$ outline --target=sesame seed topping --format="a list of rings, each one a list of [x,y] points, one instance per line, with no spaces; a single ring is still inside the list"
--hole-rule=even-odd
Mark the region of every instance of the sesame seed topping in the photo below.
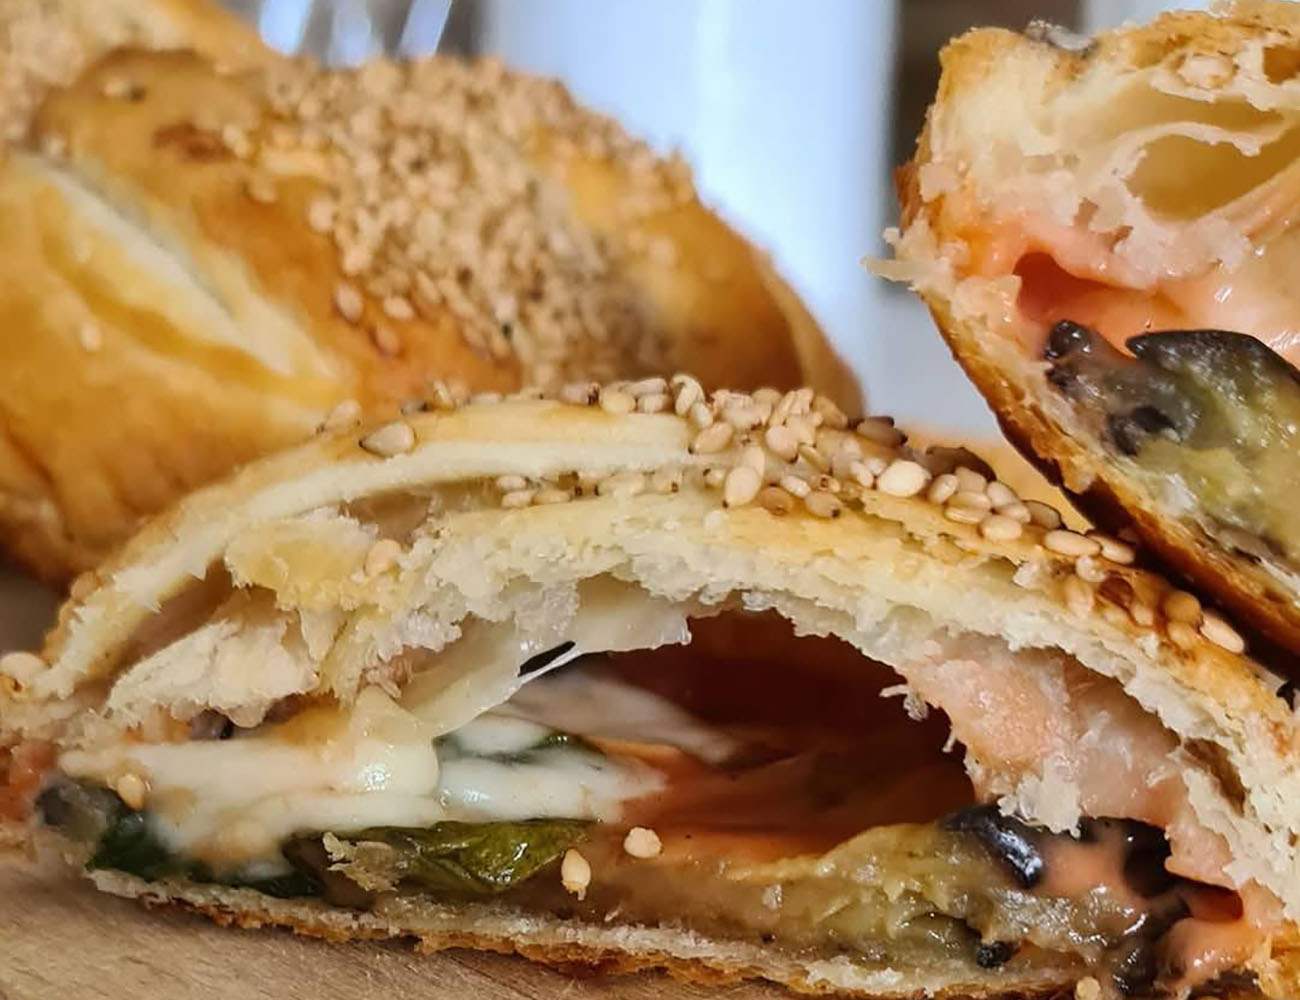
[[[1183,621],[1170,620],[1166,627],[1166,632],[1169,639],[1174,645],[1183,650],[1189,650],[1195,647],[1199,641],[1199,636],[1196,629],[1193,625]]]
[[[77,334],[80,345],[86,350],[90,352],[98,351],[103,345],[103,335],[100,326],[92,320],[86,319],[79,325]]]
[[[584,899],[591,881],[592,873],[591,866],[587,860],[578,850],[571,848],[565,852],[561,864],[561,882],[564,889],[575,896],[580,900]]]
[[[955,508],[962,509],[983,515],[991,510],[992,503],[984,492],[970,490],[960,490],[950,498],[947,505],[950,509]]]
[[[699,429],[706,429],[713,425],[715,419],[711,408],[706,404],[702,402],[696,402],[689,408],[689,418],[691,423]]]
[[[661,413],[669,408],[669,398],[666,393],[651,393],[637,397],[637,411],[643,413]]]
[[[785,475],[780,478],[779,483],[781,488],[795,497],[802,499],[807,497],[811,492],[811,488],[806,480],[794,475]]]
[[[599,483],[597,487],[597,495],[625,498],[633,497],[643,492],[646,486],[646,478],[643,473],[636,471],[624,471],[610,476]]]
[[[1087,617],[1091,612],[1094,605],[1094,591],[1084,580],[1074,576],[1065,578],[1064,586],[1064,596],[1067,607],[1071,613],[1078,617]]]
[[[786,461],[792,461],[798,456],[799,441],[795,434],[789,427],[779,425],[768,427],[764,435],[764,441],[767,447],[778,457]]]
[[[373,454],[383,457],[391,457],[412,451],[415,444],[415,434],[410,425],[401,421],[395,421],[381,427],[362,438],[359,444],[363,449]]]
[[[1216,613],[1210,610],[1204,610],[1200,627],[1200,634],[1207,640],[1231,653],[1241,654],[1245,649],[1245,640],[1226,620]]]
[[[629,830],[624,839],[623,846],[626,853],[635,858],[646,859],[656,857],[662,852],[662,843],[660,838],[654,830],[643,827],[634,827]]]
[[[760,473],[748,465],[738,465],[730,470],[725,477],[723,489],[723,501],[725,506],[730,507],[742,506],[750,503],[757,497],[762,481]]]
[[[588,406],[594,403],[599,397],[600,387],[598,383],[592,382],[571,382],[561,387],[557,394],[557,398],[569,405]]]
[[[896,460],[890,464],[877,480],[876,485],[880,491],[889,495],[902,498],[914,496],[925,488],[929,479],[929,473],[918,463],[908,460]]]
[[[995,513],[984,518],[979,524],[980,535],[991,541],[1012,541],[1018,539],[1023,531],[1023,526],[1017,521],[1000,514]]]
[[[731,424],[724,422],[719,422],[706,427],[698,433],[692,442],[689,449],[693,454],[712,454],[722,451],[730,442],[734,433],[734,428]]]
[[[794,499],[790,493],[778,486],[767,486],[761,490],[758,496],[758,503],[767,510],[777,516],[785,516],[793,511],[795,503]]]
[[[532,489],[519,489],[504,493],[501,498],[501,507],[508,509],[517,509],[531,506],[537,492]]]
[[[361,294],[354,285],[347,283],[340,283],[335,286],[333,299],[335,307],[341,316],[350,323],[356,323],[361,317],[363,310],[363,302]]]
[[[1200,601],[1193,594],[1179,590],[1172,590],[1163,598],[1162,609],[1166,617],[1172,622],[1180,622],[1195,626],[1200,623],[1202,612]]]
[[[986,511],[976,508],[951,503],[944,508],[944,516],[949,520],[959,523],[977,525],[983,521],[986,516]]]
[[[370,331],[371,339],[377,349],[381,354],[391,357],[399,353],[402,345],[399,336],[389,327],[382,324],[375,324]]]
[[[876,478],[864,462],[854,459],[847,463],[846,475],[864,489],[871,489],[875,484]]]
[[[514,474],[506,474],[498,477],[495,481],[495,485],[498,490],[504,493],[518,491],[527,488],[528,484],[527,480],[522,476]]]
[[[957,477],[959,490],[965,492],[983,493],[987,488],[988,480],[983,474],[964,466],[957,466],[952,473]]]
[[[395,564],[402,551],[402,546],[396,540],[387,538],[376,541],[367,552],[364,563],[364,571],[367,577],[375,577],[385,572]]]
[[[667,382],[664,378],[656,376],[639,380],[631,383],[626,388],[635,398],[650,395],[658,395],[666,393],[668,386]]]
[[[345,399],[334,406],[327,414],[321,426],[322,431],[335,432],[353,427],[359,422],[362,412],[361,406],[355,399]]]
[[[1099,544],[1102,557],[1116,564],[1128,565],[1133,563],[1136,557],[1136,552],[1132,546],[1100,532],[1089,532],[1087,536]]]
[[[251,200],[260,204],[273,204],[277,199],[277,193],[274,181],[269,177],[258,172],[246,178],[244,185],[245,192]]]
[[[1060,528],[1063,522],[1060,513],[1054,508],[1043,502],[1031,499],[1023,501],[1024,505],[1028,509],[1032,522],[1036,525],[1050,531]]]
[[[934,504],[944,504],[957,493],[959,485],[957,477],[951,473],[943,473],[936,477],[931,483],[927,492],[927,499]]]
[[[997,479],[988,483],[985,491],[991,501],[994,508],[998,508],[1019,502],[1019,496],[1009,487]]]
[[[677,493],[680,489],[683,478],[682,469],[673,467],[657,469],[650,475],[649,488],[653,493],[663,495]]]
[[[1025,503],[1018,501],[1011,503],[996,507],[998,513],[1017,521],[1024,525],[1030,524],[1032,520],[1032,516],[1028,507]]]
[[[799,458],[821,474],[830,471],[830,463],[820,450],[811,445],[801,444],[798,451]]]
[[[138,812],[143,809],[146,802],[148,791],[148,786],[143,777],[132,771],[128,771],[117,778],[114,788],[118,796],[127,807]]]
[[[1066,529],[1054,529],[1046,532],[1043,537],[1043,545],[1050,551],[1073,558],[1098,554],[1101,546],[1095,541],[1077,533]]]
[[[691,411],[692,407],[703,399],[703,391],[698,381],[687,375],[679,374],[673,376],[671,383],[676,393],[674,401],[674,412],[679,416],[685,416]]]
[[[831,493],[823,491],[812,491],[805,499],[805,504],[809,512],[817,517],[830,519],[839,517],[842,512],[843,504],[838,497]]]
[[[1076,560],[1074,568],[1076,575],[1089,583],[1096,584],[1101,583],[1110,574],[1102,560],[1095,556],[1082,556]]]
[[[874,443],[887,448],[896,448],[902,445],[906,439],[905,435],[894,426],[892,419],[883,417],[869,417],[860,421],[855,428],[856,432],[864,438]]]
[[[612,414],[626,414],[632,412],[636,407],[636,398],[628,392],[616,388],[605,387],[600,390],[598,397],[598,403],[602,410]]]
[[[537,505],[548,505],[568,502],[574,497],[571,490],[550,486],[538,489],[533,502]]]
[[[382,307],[386,315],[393,319],[401,321],[407,321],[415,319],[415,311],[410,301],[402,295],[390,295],[383,298]]]

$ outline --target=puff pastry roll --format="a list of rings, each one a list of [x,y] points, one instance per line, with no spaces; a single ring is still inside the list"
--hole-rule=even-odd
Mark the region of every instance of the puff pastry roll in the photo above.
[[[0,735],[6,762],[1,802],[12,838],[55,844],[104,891],[181,905],[244,925],[280,924],[332,939],[413,936],[426,945],[510,949],[542,961],[623,969],[665,967],[684,977],[764,977],[800,990],[895,998],[925,996],[1295,996],[1294,920],[1300,913],[1300,775],[1295,718],[1274,676],[1244,654],[1241,636],[1219,615],[1135,564],[1135,549],[1115,537],[1067,531],[1052,507],[1023,499],[964,451],[912,448],[887,419],[854,422],[813,390],[704,393],[694,378],[595,389],[589,403],[523,397],[453,406],[320,438],[192,495],[136,536],[66,606],[43,654],[12,654],[0,664]]]
[[[808,380],[847,407],[858,406],[858,389],[802,305],[758,251],[701,204],[682,162],[658,158],[609,120],[581,108],[554,82],[513,73],[490,61],[470,64],[444,58],[334,72],[283,60],[244,72],[188,52],[116,50],[94,63],[71,85],[48,94],[33,120],[29,142],[0,165],[0,467],[0,542],[50,579],[91,566],[146,515],[242,462],[304,438],[324,421],[362,412],[394,415],[401,400],[441,376],[465,394],[665,373],[688,366],[707,384],[790,387]]]

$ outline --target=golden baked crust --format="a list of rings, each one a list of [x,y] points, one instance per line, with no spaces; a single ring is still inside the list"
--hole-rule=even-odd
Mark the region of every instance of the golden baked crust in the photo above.
[[[193,494],[151,524],[76,589],[42,655],[44,666],[0,691],[0,743],[59,738],[67,720],[115,697],[113,726],[141,721],[140,697],[124,698],[133,651],[202,589],[210,567],[223,565],[238,585],[270,587],[287,606],[349,608],[344,649],[323,662],[316,684],[349,702],[406,615],[418,607],[425,635],[473,615],[505,615],[519,582],[609,576],[676,599],[741,597],[746,607],[775,609],[805,633],[835,635],[888,664],[942,635],[969,633],[1022,649],[1058,649],[1098,674],[1113,678],[1145,709],[1196,750],[1179,759],[1199,818],[1231,847],[1233,878],[1269,887],[1292,913],[1300,911],[1294,832],[1300,825],[1296,722],[1265,671],[1237,651],[1241,638],[1213,615],[1174,613],[1169,584],[1134,565],[1134,553],[1113,540],[1057,532],[1040,509],[1029,524],[1013,518],[1015,500],[984,486],[1001,511],[974,525],[952,516],[963,504],[902,480],[918,473],[939,453],[914,454],[883,420],[852,429],[831,403],[807,393],[702,396],[697,381],[683,378],[595,392],[587,406],[526,397],[457,407],[437,388],[436,411],[329,435],[250,465],[224,482]],[[454,913],[430,903],[388,923],[218,888],[141,882],[100,872],[100,886],[123,894],[175,900],[234,922],[272,922],[330,936],[416,935],[432,948],[468,940],[561,962],[604,959],[616,950],[621,964],[770,977],[798,988],[905,997],[920,988],[985,994],[994,982],[913,979],[884,981],[854,962],[804,963],[673,932],[584,929],[496,910]],[[807,424],[815,438],[796,459],[769,466],[768,479],[794,478],[762,489],[746,471],[789,452],[775,425],[794,432]],[[400,540],[400,554],[374,573],[365,569],[372,529]],[[1030,819],[1054,809],[1054,790],[1046,783],[1016,803]],[[1063,969],[1059,979],[995,983],[1000,991],[1045,992],[1078,975]],[[1262,959],[1258,970],[1278,996],[1292,974]],[[712,437],[684,416],[698,402],[710,413]]]
[[[232,66],[252,66],[272,58],[254,31],[213,0],[0,0],[0,144],[16,141],[26,133],[30,117],[48,88],[70,84],[86,65],[114,46],[131,45],[157,49],[190,49]]]
[[[1196,513],[1140,481],[1113,451],[1103,447],[1046,379],[1040,356],[1044,324],[1061,317],[1100,327],[1111,341],[1152,329],[1245,329],[1295,361],[1288,317],[1296,314],[1288,279],[1253,269],[1286,217],[1277,185],[1293,181],[1285,120],[1298,103],[1294,75],[1300,64],[1300,12],[1293,4],[1262,2],[1217,3],[1211,13],[1176,13],[1084,40],[1041,27],[1024,36],[1001,30],[977,30],[951,43],[942,56],[943,78],[915,157],[897,176],[905,223],[896,241],[895,276],[911,282],[927,301],[955,356],[994,409],[1006,435],[1072,495],[1095,522],[1113,530],[1131,524],[1160,559],[1283,647],[1300,650],[1300,604],[1293,579],[1226,544]],[[1218,299],[1193,291],[1217,278],[1225,292]],[[1052,284],[1038,297],[1028,292],[1046,271]],[[1274,207],[1250,211],[1271,190]]]
[[[340,401],[353,400],[368,412],[391,412],[436,374],[485,392],[693,368],[707,384],[787,387],[807,378],[850,409],[859,405],[857,386],[800,303],[756,250],[699,203],[681,163],[659,161],[611,122],[576,107],[559,86],[482,63],[372,64],[355,73],[331,73],[283,61],[256,73],[228,73],[192,53],[118,50],[44,101],[27,148],[0,162],[0,211],[16,221],[0,234],[0,348],[9,362],[0,374],[0,539],[18,559],[56,581],[92,565],[141,518],[237,464],[306,436]]]

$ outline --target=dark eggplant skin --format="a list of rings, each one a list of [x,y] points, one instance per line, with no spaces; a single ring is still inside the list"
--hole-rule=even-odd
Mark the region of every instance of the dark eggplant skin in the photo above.
[[[1045,868],[1043,857],[1039,847],[1041,832],[1014,817],[1004,815],[995,804],[970,807],[950,815],[941,822],[945,829],[970,833],[1002,864],[1022,889],[1032,890],[1042,882]]]

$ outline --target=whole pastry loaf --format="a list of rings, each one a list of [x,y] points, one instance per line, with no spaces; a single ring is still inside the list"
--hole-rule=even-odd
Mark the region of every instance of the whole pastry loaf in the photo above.
[[[799,301],[756,250],[701,204],[681,160],[659,158],[616,125],[576,105],[559,84],[511,72],[493,61],[376,62],[354,71],[332,71],[272,57],[255,70],[238,70],[193,52],[117,49],[95,62],[72,85],[49,92],[30,123],[26,142],[0,163],[0,435],[0,543],[51,580],[91,566],[143,516],[243,461],[300,439],[334,415],[389,411],[437,375],[461,392],[506,391],[693,368],[705,382],[785,387],[808,380],[852,410],[859,390]]]

